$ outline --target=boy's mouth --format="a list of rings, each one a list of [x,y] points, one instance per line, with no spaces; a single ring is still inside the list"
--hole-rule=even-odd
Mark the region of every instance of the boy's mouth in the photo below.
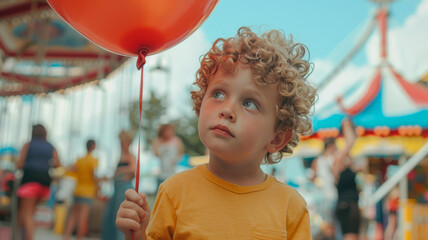
[[[219,134],[227,136],[235,137],[231,132],[226,126],[222,125],[218,124],[220,125],[217,125],[209,129]]]

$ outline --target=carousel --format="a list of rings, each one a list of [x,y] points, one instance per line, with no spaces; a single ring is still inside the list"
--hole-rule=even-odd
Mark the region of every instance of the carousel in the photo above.
[[[365,72],[360,74],[360,79],[343,90],[332,100],[322,105],[317,111],[313,119],[314,132],[312,136],[302,137],[300,146],[296,150],[298,155],[308,158],[314,158],[323,152],[323,138],[335,138],[339,147],[344,146],[344,141],[341,137],[341,123],[344,118],[350,118],[355,126],[358,138],[351,152],[352,157],[365,160],[366,173],[374,176],[379,179],[379,186],[367,204],[374,205],[386,197],[393,187],[399,184],[400,194],[401,228],[402,239],[420,239],[427,234],[426,229],[426,215],[424,215],[428,210],[428,180],[427,176],[428,164],[428,88],[422,84],[409,82],[388,62],[387,41],[387,27],[388,9],[386,5],[382,5],[372,20],[377,22],[380,34],[380,61],[377,65],[365,68]],[[320,90],[320,98],[329,91],[328,86]],[[388,169],[395,170],[388,173]]]
[[[59,91],[71,87],[89,83],[107,76],[124,62],[128,58],[111,53],[97,46],[85,38],[73,29],[56,14],[44,0],[26,0],[12,1],[0,1],[0,96],[11,96],[31,94],[42,94]]]
[[[23,127],[32,123],[24,121],[27,105],[31,105],[30,116],[42,110],[35,110],[32,103],[49,101],[49,94],[53,93],[66,94],[63,92],[81,88],[88,85],[99,84],[99,80],[105,79],[125,62],[128,58],[111,53],[97,46],[82,36],[59,17],[44,0],[24,0],[14,1],[9,0],[0,2],[0,126],[7,126],[0,130],[0,222],[0,236],[13,236],[7,226],[16,226],[16,201],[14,191],[17,183],[14,175],[15,169],[15,162],[19,152],[15,148],[20,139]],[[36,215],[38,225],[46,223],[52,214],[46,211]],[[7,117],[15,111],[19,111],[18,118],[14,119]],[[18,128],[11,128],[12,123],[17,122],[23,123]]]

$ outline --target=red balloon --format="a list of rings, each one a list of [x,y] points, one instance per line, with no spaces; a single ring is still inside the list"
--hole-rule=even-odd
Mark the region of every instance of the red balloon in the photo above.
[[[105,49],[118,54],[128,56],[137,56],[139,50],[145,48],[149,51],[149,55],[157,53],[167,49],[179,43],[195,31],[209,15],[217,4],[218,0],[142,0],[127,0],[123,1],[113,0],[47,0],[50,5],[62,18],[83,35],[96,44]]]

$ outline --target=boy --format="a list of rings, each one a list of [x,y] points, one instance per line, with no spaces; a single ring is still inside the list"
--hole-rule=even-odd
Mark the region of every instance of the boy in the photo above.
[[[316,96],[316,90],[305,81],[311,66],[309,62],[302,59],[306,49],[303,45],[294,43],[275,30],[266,33],[259,37],[248,28],[244,27],[239,29],[236,38],[218,39],[202,60],[195,84],[199,86],[200,90],[192,93],[195,111],[199,118],[198,129],[201,140],[209,151],[209,163],[175,175],[166,180],[160,187],[150,221],[150,210],[144,195],[129,189],[125,194],[126,198],[118,211],[116,224],[129,240],[132,230],[138,239],[311,239],[309,219],[305,201],[295,190],[263,172],[260,168],[261,163],[277,163],[283,153],[290,154],[299,141],[298,134],[309,134],[312,127],[308,117]]]
[[[77,184],[74,191],[74,202],[65,229],[64,240],[69,240],[72,233],[76,224],[77,224],[77,240],[82,239],[86,233],[87,229],[90,210],[93,200],[96,196],[97,192],[97,179],[95,175],[95,171],[98,165],[98,159],[92,156],[92,152],[95,150],[96,144],[94,140],[88,140],[86,145],[87,149],[87,155],[77,160],[73,167],[77,177]]]

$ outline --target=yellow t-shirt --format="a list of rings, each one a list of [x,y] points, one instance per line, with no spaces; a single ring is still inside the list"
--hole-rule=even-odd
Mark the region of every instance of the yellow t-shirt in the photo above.
[[[97,188],[96,183],[94,177],[94,172],[98,164],[98,160],[91,155],[92,154],[87,154],[86,156],[77,160],[75,164],[76,172],[77,182],[74,193],[74,196],[79,197],[92,198],[96,196],[96,192]]]
[[[253,186],[240,186],[229,183],[218,178],[209,171],[206,165],[200,165],[193,169],[176,174],[165,181],[160,187],[146,234],[148,239],[164,240],[169,239],[177,239],[181,240],[188,239],[229,240],[264,239],[274,240],[285,239],[307,240],[311,239],[309,217],[305,201],[294,189],[278,181],[273,177],[269,175],[263,183]]]

